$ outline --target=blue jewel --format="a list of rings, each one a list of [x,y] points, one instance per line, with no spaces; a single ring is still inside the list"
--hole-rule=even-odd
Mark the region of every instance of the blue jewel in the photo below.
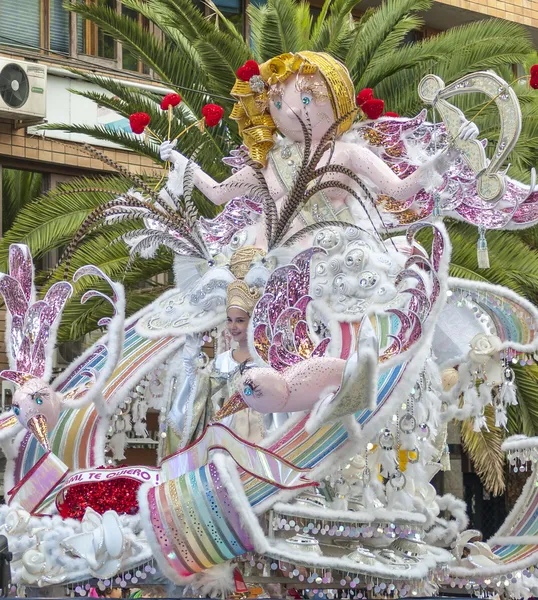
[[[17,414],[17,417],[20,413],[20,408],[17,406],[13,406],[13,410],[16,416]]]
[[[282,106],[282,105],[281,101],[276,101],[275,104],[275,108],[276,106],[277,110],[280,110]]]
[[[311,100],[310,97],[306,96],[305,95],[302,99],[302,103],[305,105],[306,105],[310,104]]]
[[[36,405],[37,404],[39,405],[43,404],[43,399],[39,396],[35,398]]]
[[[252,387],[251,387],[247,385],[244,389],[244,393],[246,396],[250,396],[253,395],[253,391]]]

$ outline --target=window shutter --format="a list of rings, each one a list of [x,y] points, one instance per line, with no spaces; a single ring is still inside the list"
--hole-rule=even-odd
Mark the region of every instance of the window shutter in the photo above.
[[[50,0],[50,48],[52,51],[67,55],[69,55],[69,13],[63,6],[63,0]]]
[[[40,3],[36,0],[28,2],[21,2],[21,0],[0,0],[0,44],[10,45],[37,49],[41,46],[40,41]]]

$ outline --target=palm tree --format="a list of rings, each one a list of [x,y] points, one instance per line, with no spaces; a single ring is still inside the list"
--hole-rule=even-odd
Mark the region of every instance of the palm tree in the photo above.
[[[42,174],[35,172],[3,168],[1,173],[2,189],[2,235],[11,228],[18,212],[27,204],[33,201],[41,195],[42,191]]]
[[[532,45],[523,27],[503,20],[480,21],[455,28],[418,43],[406,43],[406,35],[422,26],[420,14],[430,8],[433,0],[387,0],[376,9],[367,9],[359,20],[352,17],[359,0],[325,0],[319,16],[314,23],[308,2],[293,0],[268,0],[267,4],[248,6],[250,41],[245,41],[234,25],[208,0],[219,22],[208,21],[190,0],[122,0],[124,5],[156,26],[162,34],[155,36],[137,21],[116,12],[102,3],[67,3],[65,7],[96,24],[151,69],[160,83],[181,94],[183,102],[174,109],[171,133],[166,115],[159,107],[160,98],[150,91],[127,88],[111,79],[86,73],[80,73],[88,81],[99,85],[105,92],[76,92],[126,117],[141,110],[151,115],[151,129],[161,138],[173,137],[199,118],[202,105],[210,101],[223,104],[228,116],[233,102],[229,96],[237,68],[250,58],[260,62],[282,53],[304,50],[327,51],[344,62],[350,69],[356,88],[375,87],[376,95],[385,100],[387,110],[411,117],[422,108],[416,92],[418,81],[430,71],[439,74],[447,83],[476,70],[494,69],[510,81],[513,65],[533,61]],[[79,179],[59,186],[21,211],[0,245],[0,267],[5,268],[8,245],[16,240],[28,243],[36,257],[68,242],[92,209],[132,186],[127,176],[115,179],[98,177]],[[488,237],[493,268],[483,273],[476,270],[475,231],[456,222],[450,226],[455,245],[453,275],[507,284],[533,301],[538,291],[538,256],[533,234],[495,233]],[[74,255],[69,272],[91,261],[114,278],[123,280],[129,291],[145,282],[143,293],[128,295],[131,312],[161,293],[162,287],[154,283],[154,276],[171,270],[172,258],[165,250],[150,261],[135,261],[126,272],[129,253],[118,237],[131,226],[124,224],[111,224],[85,238]],[[197,160],[215,179],[225,177],[227,170],[220,161],[240,142],[235,122],[226,117],[221,125],[202,134],[195,128],[180,140],[180,150],[187,155],[198,149]],[[526,85],[516,86],[525,118],[524,129],[512,157],[511,174],[521,178],[538,159],[538,114],[535,94]],[[92,136],[95,140],[108,140],[160,162],[155,142],[101,126],[59,125],[49,127]],[[76,296],[65,312],[59,339],[76,339],[96,326],[97,317],[108,310],[103,302],[81,306],[77,301],[83,290],[78,285]],[[518,412],[511,412],[511,428],[534,434],[538,424],[538,394],[532,384],[538,377],[538,369],[528,369],[519,377],[523,399]],[[476,119],[481,130],[494,143],[498,136],[498,124],[493,106]],[[458,100],[468,116],[473,117],[483,105],[483,99],[472,95]],[[48,278],[51,283],[64,276],[61,264]],[[215,209],[197,197],[202,212],[208,215]]]

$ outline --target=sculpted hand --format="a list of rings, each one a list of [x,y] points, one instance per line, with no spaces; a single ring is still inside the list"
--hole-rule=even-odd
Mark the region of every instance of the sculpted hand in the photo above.
[[[163,142],[160,147],[160,155],[161,159],[170,162],[174,167],[169,176],[168,183],[168,187],[171,191],[179,196],[183,195],[183,182],[186,168],[189,163],[189,159],[174,149],[176,145],[177,140]],[[191,162],[192,167],[199,168],[195,163]]]
[[[464,141],[473,140],[477,138],[479,134],[479,130],[475,122],[467,121],[462,125],[458,134],[458,137]]]
[[[175,166],[179,163],[183,170],[188,162],[188,159],[182,155],[174,149],[177,143],[177,140],[169,141],[171,140],[165,140],[160,146],[159,150],[161,159],[170,162]]]

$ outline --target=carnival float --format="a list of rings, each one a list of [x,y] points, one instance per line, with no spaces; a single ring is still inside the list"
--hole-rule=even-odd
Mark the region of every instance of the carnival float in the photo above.
[[[51,382],[52,353],[63,308],[73,291],[70,281],[55,283],[41,300],[36,297],[32,259],[27,247],[13,244],[0,286],[9,314],[7,337],[10,367],[0,375],[17,385],[11,409],[0,418],[0,444],[8,460],[5,481],[8,503],[0,508],[0,523],[13,555],[13,579],[19,585],[40,588],[62,584],[85,596],[90,586],[129,586],[167,580],[193,595],[354,598],[434,596],[443,588],[464,588],[468,594],[528,597],[536,594],[538,484],[536,480],[537,440],[516,435],[503,445],[513,466],[534,469],[516,507],[494,539],[485,543],[478,531],[468,531],[465,504],[450,494],[439,496],[430,481],[447,464],[447,423],[472,418],[477,431],[487,426],[485,411],[493,411],[497,426],[505,426],[507,407],[517,402],[512,363],[527,361],[537,349],[538,308],[509,289],[448,276],[452,245],[442,220],[446,215],[477,226],[479,265],[488,266],[486,229],[529,227],[538,221],[538,192],[514,180],[499,171],[519,135],[522,119],[517,97],[509,85],[492,72],[476,72],[447,86],[434,74],[422,79],[417,93],[442,117],[440,123],[426,121],[426,109],[415,117],[379,116],[371,89],[356,94],[346,67],[326,53],[306,52],[282,55],[259,65],[251,60],[237,70],[232,117],[237,121],[244,145],[229,152],[230,177],[218,184],[168,140],[160,145],[161,157],[171,164],[165,185],[157,192],[138,179],[132,189],[92,212],[67,250],[67,258],[83,237],[104,223],[132,219],[144,224],[124,237],[134,256],[151,257],[162,244],[175,252],[175,287],[127,320],[123,287],[89,264],[74,275],[104,279],[110,287],[110,317],[99,323],[107,333]],[[482,93],[498,108],[502,130],[496,149],[488,160],[478,129],[449,100],[460,93]],[[127,425],[142,433],[148,406],[160,412],[159,462],[153,467],[121,466]],[[193,200],[194,187],[223,209],[214,220],[200,217]],[[201,125],[213,126],[223,115],[219,106],[207,105]],[[136,134],[148,129],[148,120],[140,113],[131,119]],[[82,299],[84,303],[104,293],[90,290]]]

